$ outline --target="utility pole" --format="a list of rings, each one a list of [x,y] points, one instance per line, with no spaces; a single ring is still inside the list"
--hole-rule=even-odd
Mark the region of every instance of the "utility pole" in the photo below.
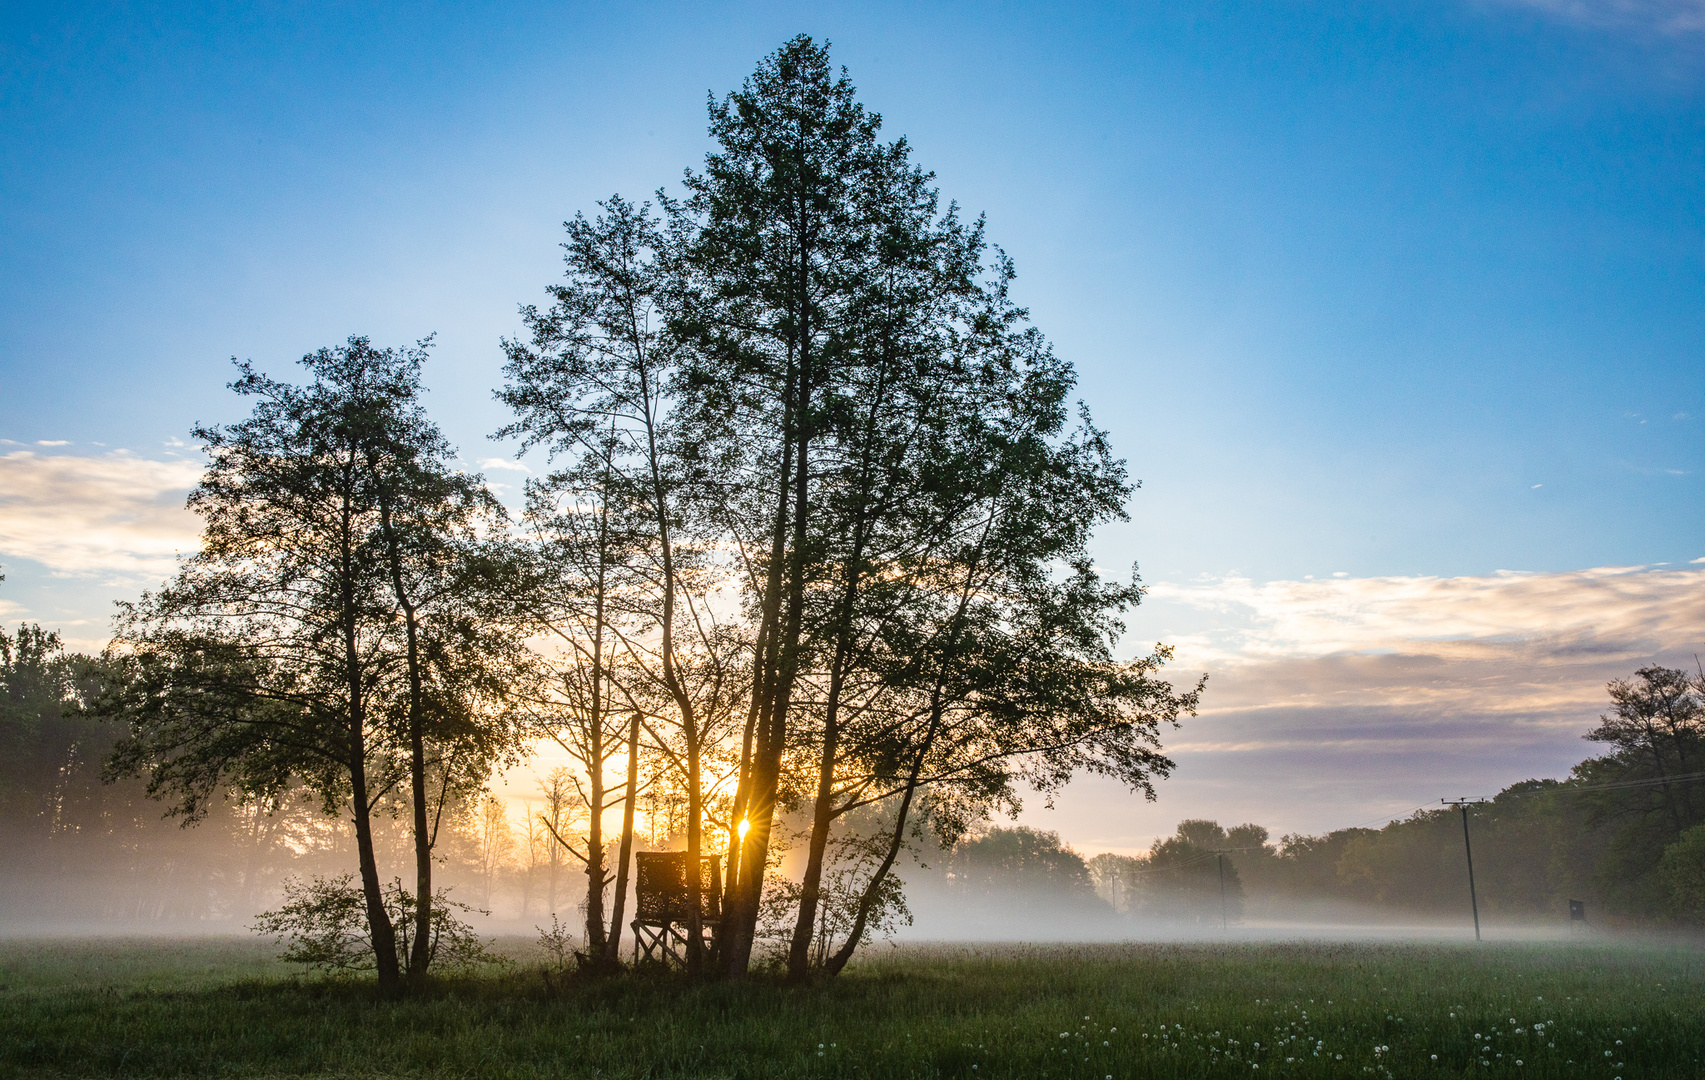
[[[1468,805],[1487,802],[1485,798],[1460,798],[1456,800],[1445,800],[1441,799],[1441,803],[1458,807],[1461,813],[1471,902],[1474,923],[1476,942],[1482,941],[1472,861],[1472,856],[1468,820]]]
[[[1227,900],[1224,858],[1226,854],[1235,853],[1238,849],[1226,849],[1207,852],[1216,856],[1218,867],[1219,890],[1221,904],[1222,932],[1228,931],[1229,926],[1227,908]]]
[[[1222,933],[1228,930],[1224,865],[1224,852],[1217,853],[1222,922]]]

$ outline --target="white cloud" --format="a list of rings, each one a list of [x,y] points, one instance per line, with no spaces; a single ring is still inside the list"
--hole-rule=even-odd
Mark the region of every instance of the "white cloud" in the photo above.
[[[1505,4],[1533,9],[1574,25],[1605,29],[1633,29],[1669,34],[1684,34],[1705,31],[1705,0],[1500,0]]]
[[[492,470],[515,471],[525,474],[531,472],[525,464],[497,457],[477,459],[477,466],[483,470]]]
[[[1357,747],[1369,752],[1417,751],[1439,739],[1452,746],[1512,747],[1537,741],[1569,746],[1605,703],[1604,684],[1650,662],[1691,666],[1691,654],[1705,650],[1705,569],[1605,567],[1561,573],[1502,573],[1454,578],[1394,577],[1255,583],[1239,576],[1187,585],[1155,585],[1152,597],[1216,616],[1215,626],[1176,637],[1179,671],[1205,670],[1211,675],[1203,716],[1224,716],[1226,723],[1198,729],[1179,746],[1222,750]]]
[[[1491,794],[1522,778],[1565,775],[1572,764],[1604,749],[1581,739],[1608,705],[1604,684],[1650,662],[1692,668],[1694,652],[1705,653],[1705,569],[1700,558],[1687,568],[1605,567],[1559,573],[1498,573],[1460,577],[1339,578],[1257,583],[1241,576],[1151,587],[1148,616],[1192,627],[1189,633],[1160,633],[1178,648],[1171,678],[1181,682],[1204,670],[1210,677],[1201,714],[1162,736],[1179,769],[1160,789],[1160,802],[1150,807],[1121,794],[1109,783],[1086,782],[1064,798],[1050,826],[1093,849],[1140,848],[1187,816],[1262,823],[1278,832],[1334,829],[1461,794]]]
[[[184,506],[185,495],[202,474],[200,466],[190,461],[150,461],[119,450],[99,457],[47,455],[18,451],[0,456],[0,555],[33,560],[57,574],[159,580],[174,570],[176,554],[195,550],[198,542],[198,521]]]
[[[1500,571],[1484,576],[1339,578],[1259,583],[1237,576],[1186,584],[1160,583],[1151,587],[1151,597],[1223,616],[1221,625],[1192,641],[1192,651],[1205,660],[1236,662],[1402,652],[1456,656],[1487,647],[1610,648],[1636,652],[1676,646],[1705,637],[1705,572],[1632,566],[1549,573]]]
[[[69,440],[37,440],[36,445],[47,447],[55,447],[69,445]]]

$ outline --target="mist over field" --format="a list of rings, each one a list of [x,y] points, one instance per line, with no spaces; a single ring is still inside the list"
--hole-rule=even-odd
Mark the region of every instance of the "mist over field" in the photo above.
[[[0,33],[0,865],[0,1076],[376,1075],[1115,1080],[1120,1077],[1697,1077],[1705,1063],[1705,550],[1705,259],[1705,0],[1457,0],[1328,5],[1236,0],[1214,5],[673,5],[7,11]]]

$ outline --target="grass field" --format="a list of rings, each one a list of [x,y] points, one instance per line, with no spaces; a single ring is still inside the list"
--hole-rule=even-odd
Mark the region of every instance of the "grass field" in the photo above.
[[[1705,1070],[1705,956],[1692,946],[1319,944],[882,947],[830,985],[792,991],[765,983],[693,987],[662,977],[577,984],[553,996],[525,958],[503,973],[443,983],[409,1000],[377,1001],[369,985],[298,977],[255,940],[0,941],[0,1076],[918,1077],[1122,1080],[1150,1077],[1697,1077]]]

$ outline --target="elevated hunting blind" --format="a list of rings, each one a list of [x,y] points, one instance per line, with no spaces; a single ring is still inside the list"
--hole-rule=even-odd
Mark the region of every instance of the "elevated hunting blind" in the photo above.
[[[634,963],[644,959],[686,967],[689,896],[687,872],[688,860],[685,852],[636,852],[636,917],[630,926],[635,936]],[[708,856],[700,858],[700,919],[705,940],[708,945],[720,913],[720,858]]]

